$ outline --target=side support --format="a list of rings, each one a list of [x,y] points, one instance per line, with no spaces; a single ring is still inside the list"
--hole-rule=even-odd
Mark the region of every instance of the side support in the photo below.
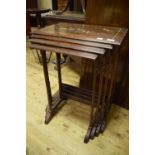
[[[59,53],[56,53],[56,57],[57,63],[56,62],[57,66],[58,76],[59,90],[59,94],[61,100],[62,98],[62,84],[61,71],[60,60],[61,58]]]
[[[111,74],[111,79],[109,91],[107,103],[107,105],[106,112],[107,110],[106,114],[108,112],[111,105],[112,94],[114,86],[117,71],[119,56],[119,47],[116,47],[116,48],[113,54],[115,55],[113,55],[114,59],[113,69],[111,70],[113,70]]]
[[[91,112],[90,117],[90,121],[88,129],[84,139],[84,143],[87,143],[89,141],[93,127],[94,121],[94,114],[95,100],[95,96],[96,84],[97,70],[96,61],[95,59],[93,66],[93,84],[92,97]]]
[[[46,108],[45,125],[46,124],[50,121],[51,117],[52,109],[52,97],[50,84],[48,70],[46,58],[46,51],[42,50],[40,50],[41,55],[42,59],[43,69],[45,81],[47,93],[48,104]]]
[[[103,115],[104,117],[104,108],[106,104],[106,100],[105,102],[107,92],[108,84],[108,78],[107,76],[109,68],[109,59],[110,57],[109,50],[103,58],[102,58],[100,71],[100,80],[102,80],[102,82],[100,82],[100,86],[101,84],[100,88],[103,84],[103,78],[104,80],[104,85],[103,90],[101,87],[100,92],[101,94],[102,92],[102,96],[99,95],[100,107],[101,105],[100,110],[98,113],[97,121],[96,125],[95,136],[98,136],[100,132],[101,128],[101,127],[105,127],[105,121]]]
[[[94,137],[95,136],[97,136],[97,128],[99,124],[98,124],[100,119],[101,111],[102,95],[103,92],[102,91],[103,83],[104,71],[102,71],[102,69],[105,64],[105,58],[101,56],[99,58],[99,69],[98,67],[99,71],[98,70],[99,74],[99,79],[98,88],[99,86],[98,90],[99,88],[98,93],[98,95],[96,107],[95,116],[94,125],[92,126],[94,126],[91,133],[91,136],[90,136],[92,140]]]
[[[103,114],[101,120],[102,124],[100,130],[101,134],[104,130],[105,126],[108,112],[110,108],[111,104],[112,93],[114,86],[114,82],[116,75],[117,67],[119,56],[119,50],[117,46],[116,49],[112,54],[114,55],[110,58],[110,65],[111,67],[109,75],[110,73],[110,80],[109,91],[107,96],[108,97],[106,102],[105,100],[106,103],[102,109],[103,110]]]

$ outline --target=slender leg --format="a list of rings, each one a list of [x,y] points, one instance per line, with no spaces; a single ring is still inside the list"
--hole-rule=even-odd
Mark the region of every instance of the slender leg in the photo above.
[[[100,103],[101,103],[102,88],[103,82],[103,77],[101,73],[100,78],[100,80],[99,85],[100,83],[99,90],[99,95],[97,101],[98,102],[96,106],[95,119],[94,126],[91,133],[91,139],[93,139],[95,135],[96,137],[97,135],[97,128],[99,124],[99,122],[101,111]]]
[[[108,104],[106,110],[106,114],[108,112],[111,105],[112,92],[114,87],[114,83],[116,75],[118,62],[119,56],[119,51],[118,46],[115,52],[113,58],[114,56],[114,61],[113,68],[111,74],[111,80],[110,85],[108,98],[107,103]]]
[[[101,106],[100,105],[102,101],[101,102],[102,96],[102,91],[103,87],[102,89],[103,85],[103,75],[104,75],[102,70],[101,69],[102,68],[98,68],[100,69],[100,74],[98,75],[100,75],[99,84],[99,88],[97,101],[95,115],[95,119],[94,126],[91,133],[91,139],[93,139],[96,134],[97,136],[96,132],[100,117],[101,110],[100,112],[101,109]],[[105,60],[103,59],[102,58],[100,55],[99,59],[100,57],[100,64],[105,63],[103,61]]]
[[[51,58],[52,52],[51,52],[49,57],[47,61],[48,64]]]
[[[93,71],[94,69],[93,74],[93,84],[92,97],[91,112],[90,117],[90,121],[88,129],[84,139],[84,143],[87,143],[89,141],[91,132],[93,127],[94,119],[94,112],[95,100],[95,96],[96,82],[97,73],[96,66],[96,61],[94,62]]]
[[[105,60],[106,62],[104,67],[101,71],[105,74],[105,78],[103,79],[105,79],[104,86],[103,94],[103,98],[101,98],[101,109],[100,116],[98,122],[99,120],[98,125],[96,131],[96,135],[97,137],[100,132],[102,127],[103,128],[104,127],[105,129],[105,122],[104,115],[104,111],[106,103],[106,97],[108,85],[108,78],[106,74],[107,74],[107,70],[109,70],[109,67],[107,61],[109,61],[110,57],[110,55],[111,54],[107,53],[107,57],[103,59],[107,59]]]
[[[104,114],[105,116],[104,112],[105,114],[106,99],[106,94],[108,86],[108,79],[109,78],[105,77],[104,92],[103,96],[102,105],[101,109],[100,118],[96,132],[96,135],[98,135],[101,131],[102,133],[105,127],[105,122],[106,124],[105,119]]]
[[[40,64],[42,64],[41,59],[39,55],[38,49],[37,51],[36,49],[36,53]]]
[[[99,96],[98,100],[99,104],[98,106],[100,106],[99,110],[97,112],[97,117],[95,125],[96,126],[95,129],[96,127],[95,132],[95,136],[98,136],[99,134],[100,129],[99,131],[101,124],[101,122],[100,121],[102,113],[102,110],[103,106],[102,108],[103,103],[102,99],[102,95],[100,95],[101,94],[103,93],[102,88],[103,87],[99,86],[101,87],[99,91],[101,92],[99,92]],[[102,85],[103,85],[103,78],[104,80],[103,74],[104,76],[103,71],[100,76],[100,85]],[[107,86],[106,79],[105,81],[105,85]],[[105,87],[104,89],[106,89]]]
[[[59,89],[59,93],[61,99],[62,97],[62,84],[61,71],[60,60],[61,58],[59,53],[56,53],[57,64],[56,62],[57,65],[58,77]]]
[[[112,54],[114,54],[110,59],[110,65],[112,65],[112,67],[110,71],[110,83],[108,95],[108,98],[105,105],[103,109],[103,114],[101,119],[102,123],[100,130],[100,132],[103,132],[105,127],[106,122],[105,121],[107,118],[107,114],[110,108],[111,102],[112,91],[114,83],[114,80],[116,73],[117,68],[118,60],[119,53],[117,52],[119,52],[118,49]],[[113,66],[112,64],[113,62]]]
[[[51,117],[52,113],[52,98],[50,84],[48,70],[46,58],[46,51],[41,50],[41,52],[40,50],[41,54],[43,66],[44,75],[46,87],[47,92],[48,104],[46,108],[46,109],[45,124],[49,123],[50,120],[52,116]]]

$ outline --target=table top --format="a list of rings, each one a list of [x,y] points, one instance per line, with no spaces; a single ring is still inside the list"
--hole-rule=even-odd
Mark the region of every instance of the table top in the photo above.
[[[39,14],[48,12],[52,9],[41,9],[33,8],[30,8],[26,9],[27,12],[31,14],[32,14],[41,13]]]
[[[48,19],[52,19],[50,18],[55,19],[60,19],[69,20],[73,21],[71,20],[75,21],[73,20],[84,22],[85,20],[85,15],[83,13],[79,12],[71,11],[67,11],[62,14],[56,15],[58,14],[54,14],[56,13],[52,11],[51,12],[43,14],[42,17]]]
[[[128,30],[126,28],[114,27],[101,26],[93,25],[79,24],[63,23],[60,23],[48,26],[47,26],[38,30],[34,31],[33,34],[39,34],[51,36],[61,37],[74,39],[88,41],[103,43],[106,43],[114,45],[120,45],[122,42]]]
[[[97,59],[98,55],[93,53],[84,52],[77,50],[73,49],[75,50],[72,49],[62,48],[50,46],[45,45],[41,44],[31,43],[29,47],[32,48],[40,50],[49,51],[55,52],[56,53],[65,54],[69,55],[74,56],[85,58],[95,60]]]
[[[34,39],[30,39],[28,40],[32,43],[39,44],[45,44],[43,45],[58,47],[70,49],[77,50],[85,52],[93,53],[98,54],[103,54],[105,53],[105,49],[93,47],[87,46],[82,45],[73,43],[63,42],[56,41],[52,40],[53,41],[41,39],[36,39],[32,38]]]
[[[85,15],[83,13],[75,11],[67,11],[62,14],[57,15],[56,13],[55,15],[55,11],[48,11],[50,12],[41,13],[41,17],[43,18],[52,20],[53,19],[64,20],[77,21],[84,22],[85,20]],[[36,17],[36,13],[32,13],[31,11],[30,15],[33,19],[34,18]]]

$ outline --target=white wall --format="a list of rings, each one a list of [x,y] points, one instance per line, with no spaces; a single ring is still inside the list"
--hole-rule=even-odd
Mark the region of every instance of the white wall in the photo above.
[[[52,4],[51,0],[38,0],[38,8],[41,9],[47,9],[52,8]]]

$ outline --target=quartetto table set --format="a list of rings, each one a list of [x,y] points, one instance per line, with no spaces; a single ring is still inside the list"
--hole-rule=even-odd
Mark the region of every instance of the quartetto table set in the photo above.
[[[84,103],[91,105],[90,119],[87,131],[83,142],[87,143],[91,139],[103,132],[105,128],[107,115],[111,104],[111,100],[113,91],[119,58],[119,49],[127,33],[127,29],[123,28],[114,27],[100,26],[80,24],[59,23],[57,24],[51,25],[37,30],[31,33],[31,38],[29,41],[31,42],[30,47],[34,49],[40,50],[42,58],[43,69],[47,92],[48,102],[46,109],[45,123],[48,124],[63,101],[69,98]],[[62,82],[61,73],[60,58],[60,54],[66,54],[72,56],[76,56],[85,59],[90,59],[93,64],[92,90],[88,90],[83,88],[80,88],[66,84]],[[57,65],[58,77],[59,88],[58,93],[52,96],[50,84],[47,64],[46,57],[46,51],[56,52]]]

